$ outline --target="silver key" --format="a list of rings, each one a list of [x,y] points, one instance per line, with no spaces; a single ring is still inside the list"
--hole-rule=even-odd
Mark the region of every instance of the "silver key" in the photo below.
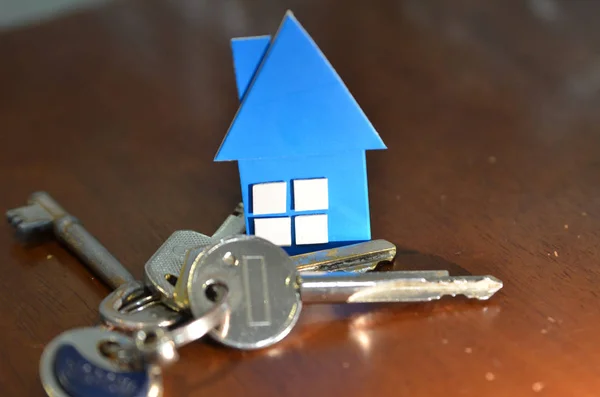
[[[390,262],[394,259],[396,252],[396,246],[391,242],[384,240],[374,240],[356,244],[304,254],[290,257],[299,272],[314,271],[345,271],[359,273],[374,270],[381,262]],[[172,298],[168,296],[164,297],[165,304],[175,309],[184,310],[189,309],[189,291],[192,286],[189,275],[194,272],[195,267],[200,263],[206,247],[200,247],[189,251],[187,256]]]
[[[173,299],[176,284],[188,250],[198,247],[202,249],[221,238],[236,234],[240,234],[245,232],[245,221],[243,213],[243,204],[239,203],[232,213],[226,219],[216,232],[211,237],[189,230],[182,230],[174,232],[148,261],[144,266],[145,280],[149,287],[160,293],[168,303]]]
[[[302,301],[310,303],[363,303],[386,302],[421,302],[437,300],[445,296],[453,296],[462,295],[468,298],[483,300],[487,300],[502,288],[502,282],[493,276],[433,276],[420,271],[416,271],[412,274],[405,272],[385,272],[364,274],[359,277],[351,273],[314,273],[302,274],[299,280],[299,288]]]
[[[67,331],[59,335],[46,346],[41,357],[39,368],[41,381],[48,397],[73,397],[106,396],[123,397],[127,396],[150,397],[159,397],[163,395],[163,388],[161,370],[157,365],[143,363],[136,357],[128,357],[121,353],[134,352],[136,347],[134,340],[119,333],[96,327],[87,327]]]
[[[214,304],[212,300],[219,295],[219,289],[213,285],[226,285],[230,294],[229,303],[231,311],[223,325],[209,333],[214,339],[228,346],[244,349],[255,349],[267,347],[281,340],[292,330],[298,319],[303,303],[390,302],[410,302],[437,299],[444,295],[464,295],[471,298],[488,299],[502,287],[502,282],[492,276],[436,277],[427,272],[389,272],[360,274],[352,273],[299,273],[292,259],[278,246],[255,236],[236,236],[224,240],[208,248],[201,257],[201,261],[190,276],[192,287],[189,291],[191,312],[197,317],[208,311]]]
[[[159,295],[153,294],[134,278],[128,270],[91,234],[83,227],[79,220],[67,212],[46,192],[37,192],[31,195],[28,206],[7,211],[7,219],[16,229],[18,235],[23,239],[30,240],[43,233],[53,231],[55,237],[70,249],[96,275],[115,291],[104,299],[100,308],[101,316],[106,323],[114,327],[127,331],[132,331],[144,327],[171,326],[182,319],[181,314],[169,309],[160,302]],[[139,305],[136,310],[124,310],[125,306],[135,303]],[[138,304],[145,301],[144,305]]]

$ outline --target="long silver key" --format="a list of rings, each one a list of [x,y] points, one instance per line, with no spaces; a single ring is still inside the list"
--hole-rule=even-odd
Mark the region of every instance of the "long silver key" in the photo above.
[[[468,298],[483,300],[487,300],[502,288],[502,282],[493,276],[432,276],[416,270],[412,275],[404,272],[399,275],[397,271],[385,272],[364,274],[359,277],[352,273],[325,273],[319,272],[302,274],[299,280],[299,289],[302,301],[309,303],[364,303],[387,302],[421,302],[437,300],[445,296],[453,296],[462,295]]]
[[[67,331],[59,335],[46,346],[42,354],[39,367],[41,381],[47,395],[51,397],[78,397],[101,396],[127,397],[131,396],[142,397],[160,397],[164,394],[160,367],[154,364],[146,364],[133,357],[125,357],[122,353],[135,352],[136,345],[134,340],[120,333],[96,327],[86,327]]]
[[[201,261],[190,276],[193,287],[189,289],[191,311],[196,317],[206,312],[214,305],[213,299],[221,293],[215,285],[226,285],[229,292],[230,313],[224,324],[210,333],[214,339],[228,346],[244,349],[257,349],[272,345],[287,336],[297,322],[303,303],[409,302],[434,300],[446,295],[461,295],[482,300],[488,299],[502,287],[502,282],[492,276],[431,277],[421,272],[390,272],[358,274],[354,273],[299,273],[293,261],[280,247],[256,236],[236,236],[224,240],[208,248],[201,257]]]
[[[162,295],[167,302],[172,301],[175,291],[175,286],[185,260],[187,251],[193,248],[203,249],[221,238],[236,234],[240,234],[245,232],[245,221],[243,213],[243,204],[240,202],[234,210],[211,237],[191,230],[181,230],[173,233],[147,262],[144,267],[145,279],[147,285],[155,290]]]
[[[291,258],[299,272],[316,271],[331,272],[344,271],[358,273],[374,270],[381,262],[391,262],[396,254],[396,246],[391,242],[384,240],[374,240],[346,246],[293,256]],[[164,296],[164,302],[173,309],[185,310],[189,308],[189,291],[192,286],[190,276],[202,260],[202,256],[206,253],[205,247],[198,247],[189,251],[172,296]]]
[[[45,233],[50,232],[72,252],[98,277],[115,291],[104,299],[100,307],[101,317],[108,324],[114,327],[128,331],[132,331],[144,327],[170,326],[182,320],[182,315],[170,309],[161,303],[158,295],[154,295],[139,282],[135,280],[132,274],[92,235],[85,229],[78,219],[68,213],[47,192],[36,192],[30,196],[29,205],[7,211],[6,215],[9,222],[15,228],[19,237],[26,240],[31,240]],[[125,310],[127,305],[137,304],[137,308],[133,310]]]

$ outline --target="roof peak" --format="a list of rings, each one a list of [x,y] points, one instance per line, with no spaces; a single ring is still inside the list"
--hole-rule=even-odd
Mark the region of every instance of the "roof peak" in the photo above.
[[[241,104],[214,160],[221,161],[255,158],[279,157],[290,155],[324,154],[338,151],[355,150],[386,149],[385,145],[333,67],[307,32],[298,21],[292,12],[288,10],[272,40],[265,40],[265,36],[256,36],[245,39],[237,38],[232,41],[237,86]]]

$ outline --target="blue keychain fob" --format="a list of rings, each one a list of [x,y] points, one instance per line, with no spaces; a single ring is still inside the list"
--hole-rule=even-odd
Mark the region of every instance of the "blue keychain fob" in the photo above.
[[[133,346],[133,342],[128,336],[101,328],[89,327],[71,330],[63,333],[54,339],[44,350],[40,364],[40,376],[45,390],[48,395],[54,397],[158,397],[162,396],[162,381],[159,368],[145,365],[140,368],[125,368],[109,357],[103,351],[103,347],[124,348]]]

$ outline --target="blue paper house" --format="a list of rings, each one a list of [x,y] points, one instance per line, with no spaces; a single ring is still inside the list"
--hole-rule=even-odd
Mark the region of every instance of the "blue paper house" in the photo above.
[[[320,50],[292,13],[288,11],[274,37],[264,36],[233,39],[231,43],[240,107],[215,157],[215,161],[238,161],[243,201],[245,209],[247,233],[264,237],[294,254],[370,240],[371,236],[365,151],[387,148],[341,79]]]

